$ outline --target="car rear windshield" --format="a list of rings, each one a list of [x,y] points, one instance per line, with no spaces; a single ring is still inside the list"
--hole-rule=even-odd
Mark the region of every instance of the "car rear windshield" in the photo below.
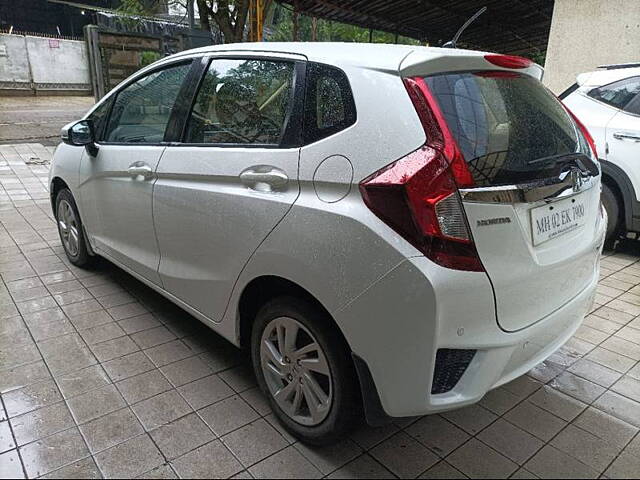
[[[473,175],[477,186],[488,186],[524,183],[558,176],[567,163],[573,162],[582,153],[588,153],[588,144],[560,102],[537,80],[528,76],[507,72],[467,72],[437,75],[424,78],[436,98],[452,133]]]

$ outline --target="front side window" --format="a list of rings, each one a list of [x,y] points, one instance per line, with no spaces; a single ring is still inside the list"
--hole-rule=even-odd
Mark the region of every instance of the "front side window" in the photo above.
[[[185,142],[200,144],[237,144],[276,145],[280,144],[287,125],[288,115],[292,105],[294,62],[251,59],[214,59],[211,63],[197,95],[186,129]]]
[[[632,77],[626,79],[614,82],[610,84],[592,89],[587,93],[590,97],[603,102],[616,108],[624,110],[640,92],[640,77]]]
[[[115,100],[104,137],[106,142],[121,143],[156,144],[163,141],[166,129],[175,103],[184,80],[192,66],[188,63],[153,72],[129,85],[119,92]]]

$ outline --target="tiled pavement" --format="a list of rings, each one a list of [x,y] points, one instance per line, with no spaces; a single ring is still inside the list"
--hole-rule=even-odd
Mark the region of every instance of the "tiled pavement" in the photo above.
[[[403,420],[383,428],[364,427],[336,446],[320,449],[302,446],[280,429],[240,354],[194,319],[115,267],[106,265],[93,272],[76,269],[66,262],[51,215],[46,187],[47,165],[32,164],[50,157],[51,149],[32,144],[0,147],[0,477],[263,477],[492,477],[496,478],[637,477],[640,467],[640,262],[631,254],[607,254],[602,262],[602,279],[596,307],[576,336],[559,352],[528,375],[488,394],[479,405],[437,416]]]

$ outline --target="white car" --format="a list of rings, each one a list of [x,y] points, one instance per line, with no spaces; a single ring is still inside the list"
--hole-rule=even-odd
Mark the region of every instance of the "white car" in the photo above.
[[[542,68],[524,58],[461,50],[405,46],[316,43],[262,43],[206,47],[162,59],[123,82],[78,122],[66,126],[51,169],[51,198],[65,251],[73,264],[87,267],[96,255],[103,256],[178,304],[228,340],[250,352],[257,380],[284,426],[301,440],[317,444],[335,441],[364,413],[371,424],[458,408],[478,401],[490,390],[519,377],[557,350],[572,336],[591,307],[598,279],[599,259],[606,224],[600,205],[600,169],[586,134],[557,99],[540,84]]]
[[[610,245],[620,236],[628,232],[640,233],[640,63],[601,66],[599,70],[579,75],[575,84],[560,95],[561,99],[589,130],[595,142],[602,169],[602,202],[608,214],[607,241]]]

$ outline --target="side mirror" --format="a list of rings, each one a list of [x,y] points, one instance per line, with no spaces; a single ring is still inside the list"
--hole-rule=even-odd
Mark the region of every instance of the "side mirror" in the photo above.
[[[94,126],[92,120],[83,120],[71,123],[62,128],[61,133],[61,138],[64,143],[74,146],[85,146],[88,152],[93,156],[97,155],[98,149],[95,143]]]

